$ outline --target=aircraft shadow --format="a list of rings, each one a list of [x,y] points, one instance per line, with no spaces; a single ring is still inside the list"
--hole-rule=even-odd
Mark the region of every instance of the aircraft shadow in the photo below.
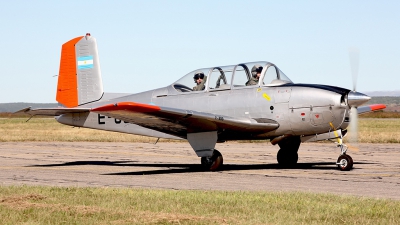
[[[158,170],[149,170],[130,172],[111,173],[103,174],[101,175],[145,175],[168,174],[184,173],[205,172],[203,168],[200,164],[156,164],[152,163],[150,164],[136,163],[136,161],[75,161],[71,162],[56,164],[32,165],[26,167],[52,167],[75,166],[88,165],[109,166],[132,167],[148,167],[165,168]],[[317,162],[315,163],[298,163],[292,167],[284,167],[278,164],[224,164],[222,170],[223,171],[233,171],[256,170],[276,169],[305,170],[337,170],[335,163],[329,162]],[[356,162],[353,164],[374,164],[372,163]]]
[[[125,166],[130,164],[124,164],[127,163],[137,162],[135,161],[73,161],[75,162],[70,162],[55,164],[47,164],[37,165],[25,166],[28,167],[55,167],[70,166],[89,165],[108,166]],[[135,165],[137,164],[133,164],[131,165]]]

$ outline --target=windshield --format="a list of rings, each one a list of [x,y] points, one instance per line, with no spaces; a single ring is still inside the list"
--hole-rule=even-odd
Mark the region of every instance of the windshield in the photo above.
[[[280,80],[287,81],[290,83],[294,83],[279,69],[278,68],[280,79]]]
[[[274,86],[283,84],[288,83],[293,83],[281,70],[274,65],[273,64],[269,64],[271,65],[268,65],[267,69],[264,74],[263,81],[263,85],[266,86]]]

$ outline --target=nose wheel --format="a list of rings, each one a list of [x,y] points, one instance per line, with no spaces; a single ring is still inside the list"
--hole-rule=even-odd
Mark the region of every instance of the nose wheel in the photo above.
[[[209,171],[215,171],[220,170],[223,164],[223,159],[222,155],[218,150],[214,149],[213,154],[211,157],[201,157],[201,164],[204,168],[205,169]]]
[[[343,143],[343,136],[340,134],[340,136],[336,134],[336,131],[334,132],[337,139],[337,146],[340,147],[341,153],[337,160],[336,164],[341,171],[348,171],[352,169],[353,169],[353,161],[352,157],[346,154],[348,147],[344,144]],[[333,130],[335,130],[335,129],[331,122],[330,124]],[[347,131],[343,131],[340,133],[344,134],[346,134]]]
[[[353,160],[351,156],[346,154],[348,147],[342,142],[342,138],[340,138],[340,141],[338,147],[342,148],[341,149],[341,154],[338,158],[336,164],[341,171],[348,171],[352,169],[353,169]]]
[[[346,154],[344,154],[339,156],[336,165],[337,163],[338,168],[342,171],[348,171],[352,169],[353,167],[353,161],[352,157]]]

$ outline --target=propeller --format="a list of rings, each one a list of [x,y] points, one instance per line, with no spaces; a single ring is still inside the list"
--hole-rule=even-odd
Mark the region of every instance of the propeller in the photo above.
[[[359,49],[354,47],[350,48],[349,49],[349,55],[351,70],[352,73],[353,87],[352,91],[356,92],[357,81],[359,66]]]
[[[350,48],[349,49],[349,56],[352,75],[353,85],[353,89],[351,94],[357,96],[356,87],[357,89],[357,81],[359,66],[359,49],[354,47]],[[353,144],[353,145],[358,143],[358,114],[356,106],[350,104],[351,108],[350,113],[350,118],[349,143]],[[349,149],[358,150],[358,148],[349,146]]]

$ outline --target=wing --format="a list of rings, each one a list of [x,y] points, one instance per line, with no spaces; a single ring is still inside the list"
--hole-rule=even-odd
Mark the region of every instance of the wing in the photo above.
[[[359,114],[361,114],[370,112],[378,110],[381,110],[386,108],[386,105],[382,104],[373,104],[375,105],[362,106],[357,108],[358,115]]]
[[[23,113],[28,114],[32,116],[38,115],[49,116],[58,116],[67,113],[73,113],[86,112],[90,112],[90,108],[45,108],[31,109],[31,107],[28,107],[13,113],[16,114]]]
[[[275,121],[267,119],[258,120],[259,122],[253,119],[247,118],[238,118],[222,115],[174,108],[164,107],[146,104],[131,102],[120,102],[118,103],[105,105],[91,110],[91,111],[132,123],[151,129],[170,134],[186,138],[187,133],[191,133],[213,131],[219,131],[226,130],[238,132],[249,132],[258,133],[267,132],[278,128],[279,124]]]

